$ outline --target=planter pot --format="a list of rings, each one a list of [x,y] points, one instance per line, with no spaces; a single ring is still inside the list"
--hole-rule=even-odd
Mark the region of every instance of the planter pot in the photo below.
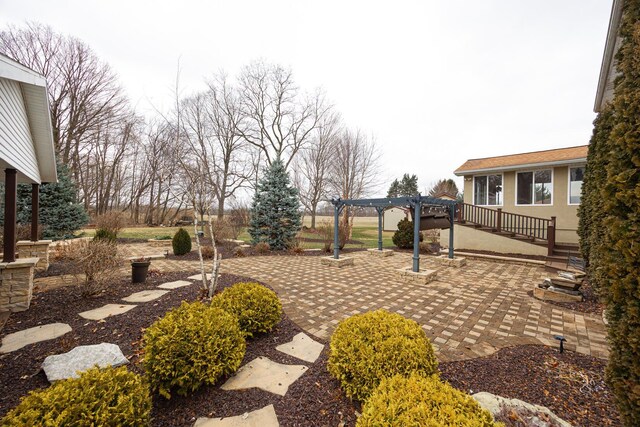
[[[132,270],[132,283],[142,283],[146,282],[150,261],[143,261],[139,262],[135,261],[131,262]]]

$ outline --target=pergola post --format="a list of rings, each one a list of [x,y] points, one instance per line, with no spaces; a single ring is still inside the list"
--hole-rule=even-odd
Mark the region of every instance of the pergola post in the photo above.
[[[338,225],[340,209],[338,204],[337,202],[334,206],[334,259],[339,259],[339,229]]]
[[[413,265],[412,272],[419,272],[419,247],[420,239],[419,241],[420,233],[420,226],[421,206],[421,202],[420,198],[417,198],[414,203],[414,226],[413,259]]]
[[[38,235],[39,211],[39,184],[34,183],[32,186],[32,197],[31,220],[31,241],[36,242],[39,240]]]
[[[383,247],[382,246],[383,242],[382,235],[382,228],[383,216],[384,208],[382,207],[376,207],[376,210],[378,214],[378,251],[382,251]]]
[[[450,219],[449,238],[449,243],[448,258],[453,260],[454,256],[454,226],[455,212],[456,206],[452,204],[449,208]]]
[[[16,226],[17,212],[17,169],[5,169],[5,196],[4,219],[4,247],[3,262],[9,263],[15,261]]]

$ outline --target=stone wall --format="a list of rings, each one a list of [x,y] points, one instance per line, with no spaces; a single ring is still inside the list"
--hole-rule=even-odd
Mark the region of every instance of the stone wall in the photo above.
[[[39,258],[39,260],[35,267],[36,271],[46,271],[49,266],[49,248],[52,241],[50,240],[40,240],[38,241],[18,241],[16,245],[17,253],[19,259],[32,258]]]
[[[23,258],[10,263],[0,263],[0,312],[4,311],[15,312],[27,310],[29,307],[32,295],[34,270],[39,258]]]

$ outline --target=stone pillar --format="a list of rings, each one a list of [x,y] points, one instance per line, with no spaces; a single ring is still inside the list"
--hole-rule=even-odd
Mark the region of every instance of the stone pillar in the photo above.
[[[19,259],[14,262],[8,263],[0,263],[0,312],[16,312],[28,310],[32,296],[34,270],[39,258],[26,258],[24,259]]]
[[[37,241],[18,241],[16,245],[18,255],[18,259],[35,258],[40,258],[35,267],[36,271],[46,271],[49,266],[49,248],[53,240],[39,240]]]

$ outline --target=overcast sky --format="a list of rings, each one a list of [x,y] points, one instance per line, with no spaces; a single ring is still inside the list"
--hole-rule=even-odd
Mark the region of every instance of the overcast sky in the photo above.
[[[592,130],[593,106],[612,0],[565,0],[361,1],[259,1],[17,0],[0,0],[0,26],[37,21],[82,39],[115,69],[137,110],[148,115],[152,105],[162,108],[169,105],[179,59],[182,71],[181,84],[186,93],[203,89],[203,80],[222,68],[233,76],[244,65],[258,58],[290,67],[299,86],[309,90],[322,86],[348,125],[374,135],[383,152],[384,193],[390,180],[405,173],[418,174],[421,190],[439,178],[453,178],[453,171],[467,159],[587,144]]]

